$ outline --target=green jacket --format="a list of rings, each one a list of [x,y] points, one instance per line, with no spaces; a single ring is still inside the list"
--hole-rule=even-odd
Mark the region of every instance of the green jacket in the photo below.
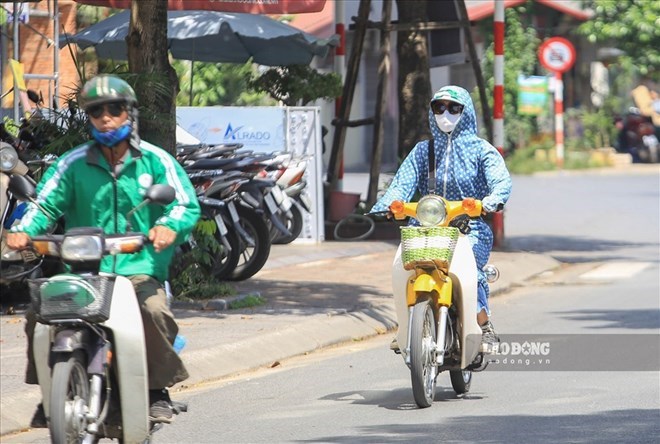
[[[146,233],[155,225],[163,225],[177,232],[177,243],[181,242],[190,234],[200,215],[200,207],[193,187],[185,171],[171,155],[162,149],[141,140],[139,150],[131,147],[120,172],[115,176],[97,144],[89,142],[72,149],[63,155],[47,170],[37,188],[37,200],[47,211],[58,217],[64,215],[67,229],[78,227],[100,227],[108,234],[126,232],[126,215],[142,201],[145,190],[154,183],[169,184],[176,190],[176,199],[166,208],[155,204],[146,205],[131,216],[131,231]],[[163,282],[168,277],[168,268],[174,252],[174,245],[157,254],[149,243],[140,253],[104,257],[100,270],[123,275],[148,274]],[[32,203],[18,226],[13,227],[12,231],[24,232],[31,236],[45,233],[53,222]]]

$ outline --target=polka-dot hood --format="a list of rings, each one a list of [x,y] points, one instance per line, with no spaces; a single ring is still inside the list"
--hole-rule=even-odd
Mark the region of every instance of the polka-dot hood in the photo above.
[[[483,200],[485,208],[489,211],[494,211],[498,204],[505,204],[511,192],[511,180],[501,155],[492,145],[477,135],[476,115],[470,95],[465,89],[457,86],[446,86],[436,92],[431,100],[443,99],[457,102],[464,106],[463,112],[453,132],[449,134],[440,131],[429,103],[428,120],[433,137],[436,163],[436,193],[450,200],[459,200],[469,197]],[[393,200],[410,201],[417,191],[422,196],[428,194],[428,153],[429,141],[425,140],[417,143],[413,149],[403,162],[386,192],[372,208],[372,212],[385,211]]]

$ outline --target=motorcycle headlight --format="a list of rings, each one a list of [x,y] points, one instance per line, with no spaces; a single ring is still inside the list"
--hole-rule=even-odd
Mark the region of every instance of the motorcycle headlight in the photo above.
[[[416,211],[418,220],[422,226],[435,226],[444,222],[447,214],[446,207],[444,200],[438,196],[431,195],[425,196],[419,200]]]
[[[61,246],[61,256],[64,261],[74,261],[76,262],[101,260],[103,253],[103,244],[100,236],[85,235],[83,236],[75,236],[65,237]]]
[[[9,171],[13,170],[16,166],[19,160],[18,155],[15,149],[11,145],[4,143],[0,143],[0,171]]]

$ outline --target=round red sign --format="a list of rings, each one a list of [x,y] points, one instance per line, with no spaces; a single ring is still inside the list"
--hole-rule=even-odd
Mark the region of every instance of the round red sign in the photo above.
[[[567,40],[561,37],[553,37],[543,42],[539,49],[539,57],[541,65],[550,71],[562,73],[567,71],[574,65],[576,58],[576,52],[574,46]]]

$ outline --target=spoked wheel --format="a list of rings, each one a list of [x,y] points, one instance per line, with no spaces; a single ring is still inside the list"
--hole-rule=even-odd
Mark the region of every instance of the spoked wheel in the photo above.
[[[470,388],[472,377],[472,371],[468,370],[450,370],[450,378],[452,387],[457,395],[463,394],[468,392]]]
[[[86,369],[86,364],[84,356],[79,350],[69,355],[59,355],[53,369],[50,404],[50,430],[52,442],[58,444],[80,443],[84,435],[87,424],[85,418],[89,396],[89,379]]]
[[[432,404],[435,393],[437,371],[437,367],[435,363],[436,333],[436,326],[432,307],[429,300],[419,302],[414,306],[412,319],[410,359],[411,359],[411,374],[413,393],[415,401],[420,408],[424,408],[428,407]]]

